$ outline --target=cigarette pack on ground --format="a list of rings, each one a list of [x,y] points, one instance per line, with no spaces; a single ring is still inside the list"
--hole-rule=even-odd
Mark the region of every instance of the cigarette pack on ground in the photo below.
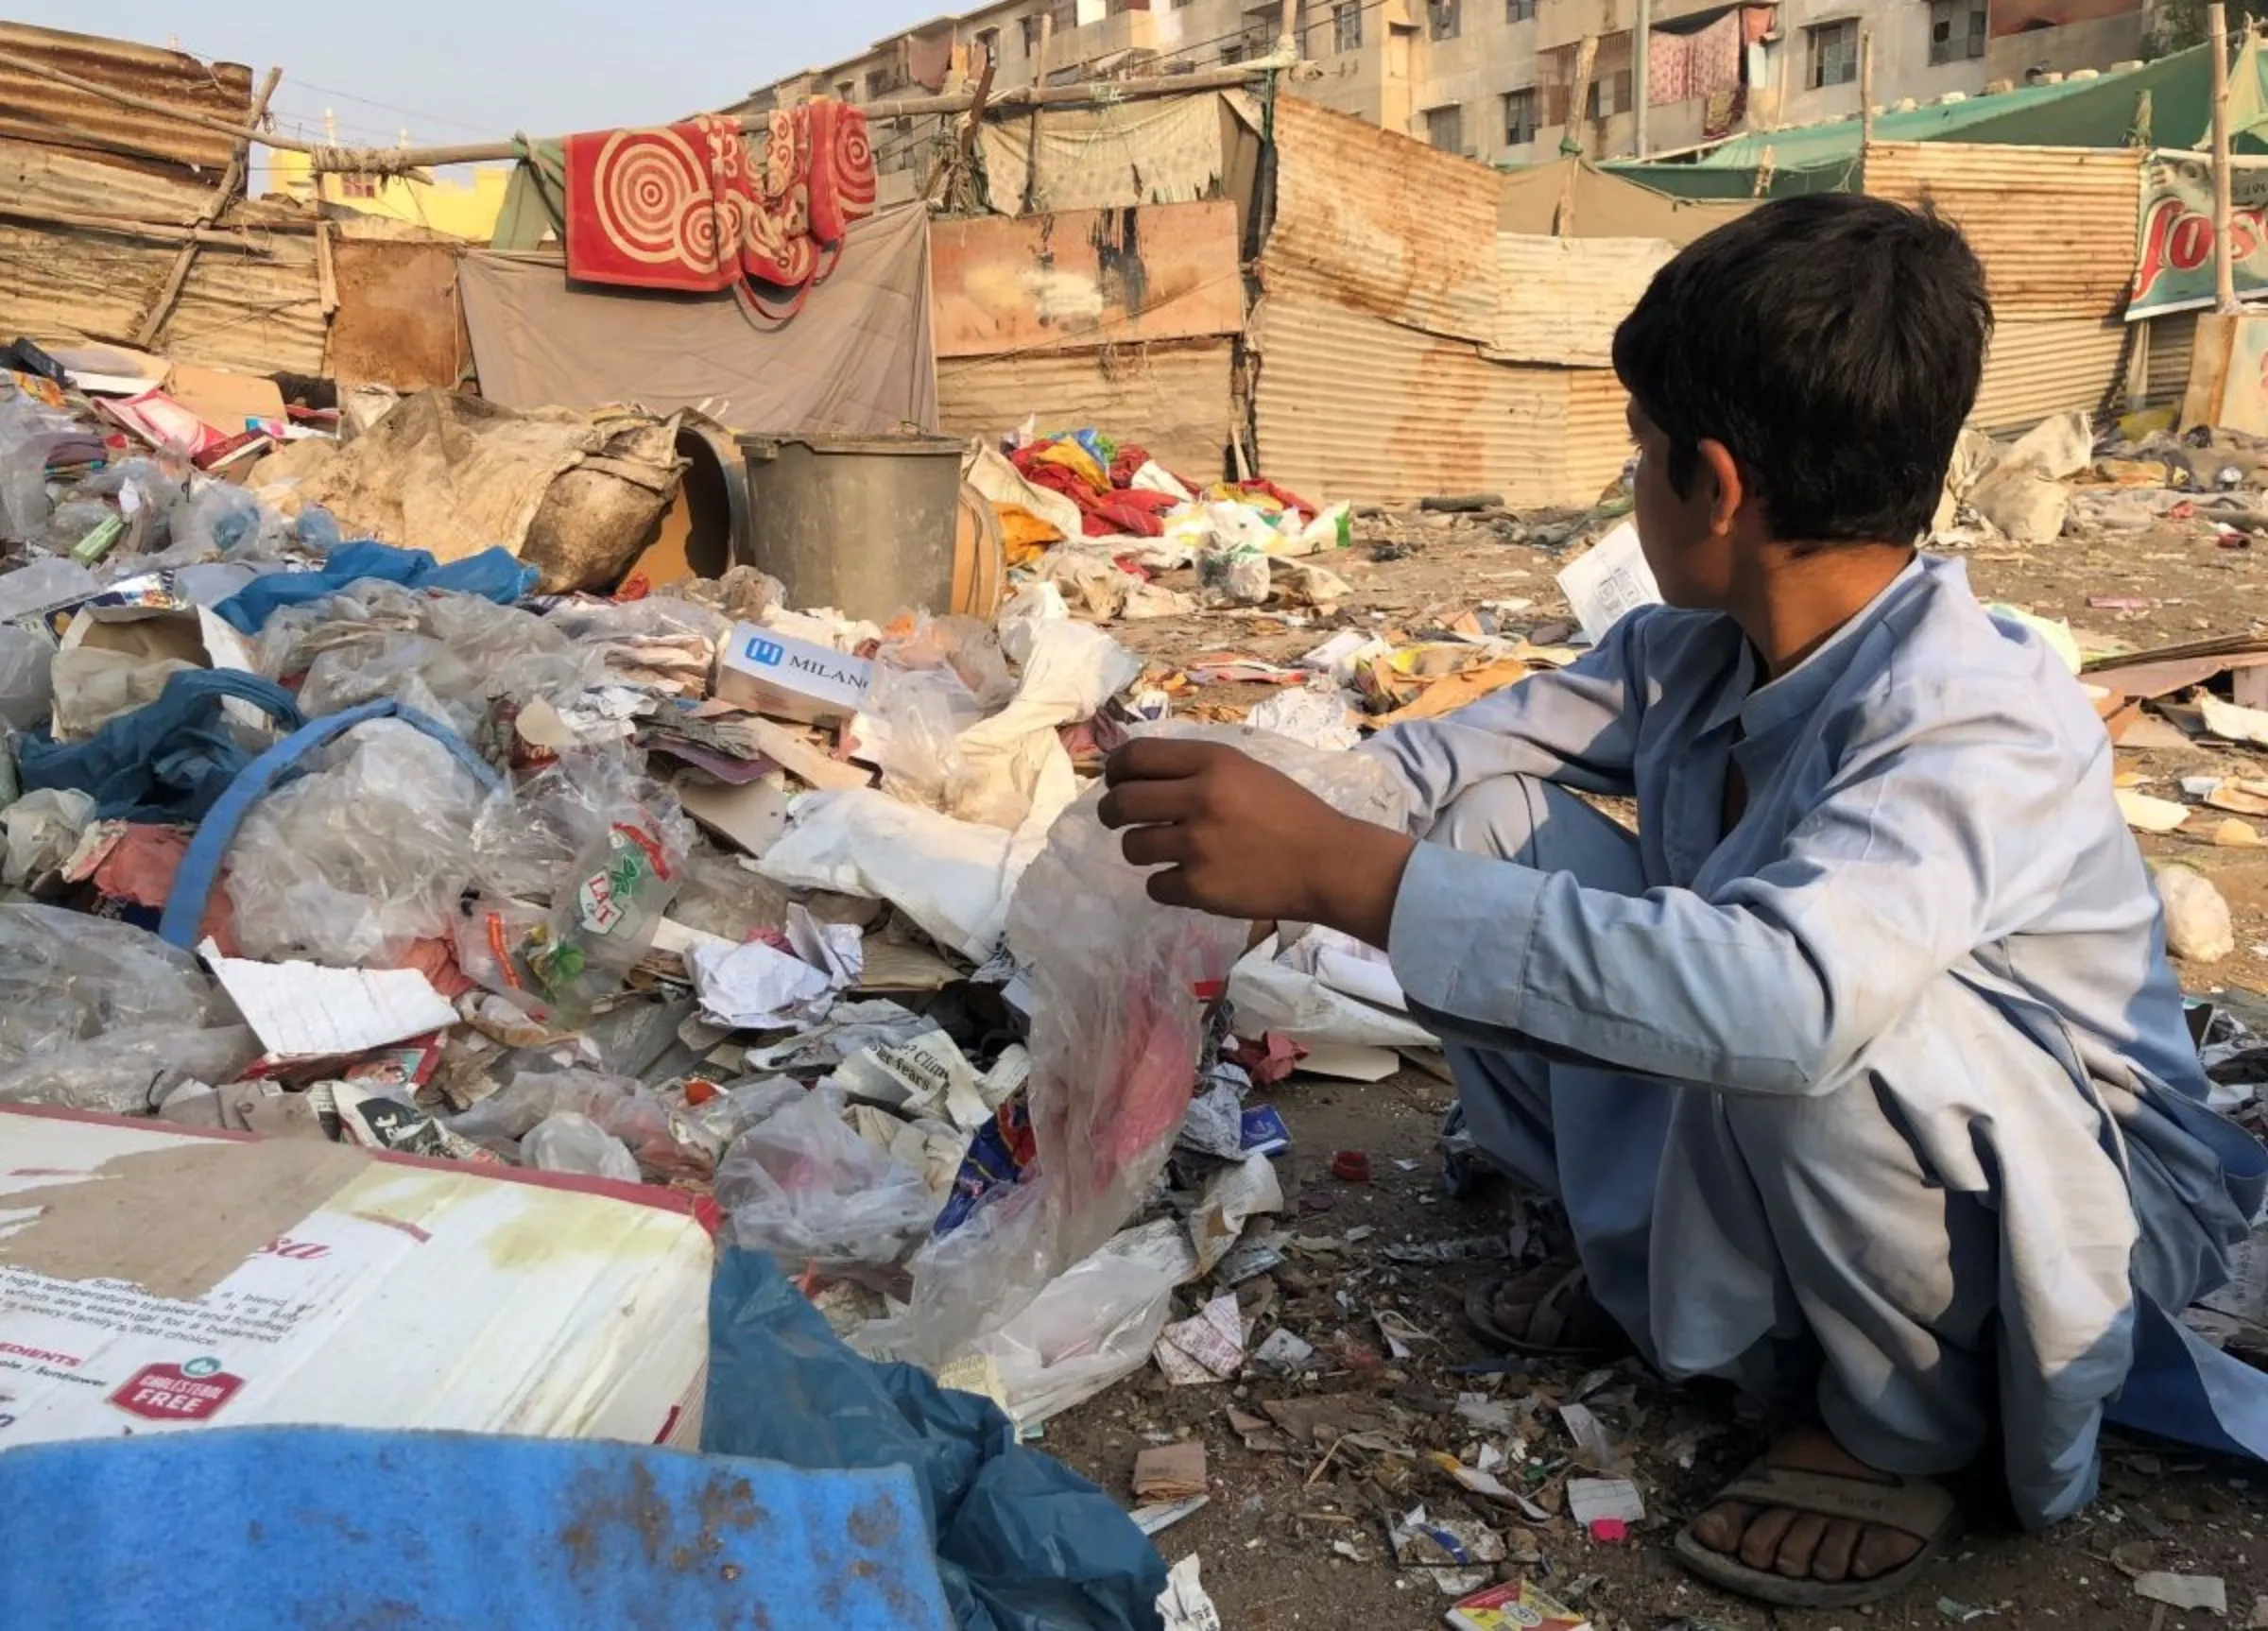
[[[719,649],[713,692],[718,698],[751,711],[807,724],[847,723],[862,705],[873,673],[869,661],[743,622]]]
[[[683,1198],[665,1189],[415,1160],[321,1142],[204,1134],[168,1125],[0,1106],[0,1447],[220,1425],[325,1424],[695,1444],[705,1376],[712,1241]]]
[[[1568,1609],[1524,1580],[1493,1587],[1460,1601],[1447,1614],[1447,1622],[1460,1631],[1589,1631],[1590,1621]]]

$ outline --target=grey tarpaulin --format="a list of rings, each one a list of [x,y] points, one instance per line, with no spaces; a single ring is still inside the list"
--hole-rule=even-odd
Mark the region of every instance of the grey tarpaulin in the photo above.
[[[653,293],[570,283],[558,258],[472,253],[462,264],[463,300],[482,392],[489,399],[524,410],[551,405],[584,408],[633,401],[659,414],[699,405],[727,424],[749,432],[826,431],[859,434],[936,426],[936,369],[931,322],[926,209],[917,204],[880,213],[850,227],[840,264],[789,323],[773,328],[747,315],[734,297]]]

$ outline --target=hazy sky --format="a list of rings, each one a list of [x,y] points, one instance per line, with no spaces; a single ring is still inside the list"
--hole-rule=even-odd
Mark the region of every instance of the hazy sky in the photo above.
[[[959,7],[927,0],[383,0],[373,6],[259,0],[116,0],[98,8],[43,0],[14,0],[11,20],[178,46],[204,57],[285,71],[273,105],[283,128],[318,136],[325,109],[335,111],[345,142],[390,143],[406,125],[417,143],[444,143],[657,123],[730,101],[787,73],[857,53],[883,36]]]

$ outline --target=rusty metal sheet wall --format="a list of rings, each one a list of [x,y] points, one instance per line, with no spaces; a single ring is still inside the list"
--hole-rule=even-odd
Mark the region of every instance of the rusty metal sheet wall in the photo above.
[[[233,152],[231,138],[163,115],[133,109],[0,65],[0,134],[62,146],[121,165],[154,167],[215,187]],[[124,41],[0,22],[0,51],[237,127],[248,124],[253,75],[246,65],[205,62],[182,53]]]
[[[1349,308],[1430,334],[1484,343],[1492,337],[1495,313],[1495,242],[1501,177],[1486,166],[1437,151],[1421,143],[1292,96],[1276,103],[1277,193],[1275,220],[1262,256],[1262,281],[1270,295],[1321,296]]]
[[[325,336],[312,234],[255,232],[242,248],[208,245],[201,249],[158,349],[178,360],[263,373],[282,370],[321,372]],[[0,218],[0,330],[45,341],[128,339],[169,272],[180,246],[134,234],[32,225]]]
[[[1032,353],[1002,358],[942,358],[937,363],[938,421],[945,434],[995,439],[1035,415],[1042,431],[1095,426],[1145,448],[1157,458],[1193,481],[1222,475],[1237,419],[1232,382],[1234,340],[1224,337]]]
[[[2197,330],[2198,312],[2171,314],[2148,319],[2149,344],[2147,398],[2152,404],[2179,403],[2186,395]]]
[[[2134,149],[2103,150],[1925,143],[1885,145],[1870,149],[1865,160],[1865,188],[1874,195],[1914,206],[1926,198],[1962,227],[1984,266],[1996,314],[2004,318],[2017,316],[2098,317],[2122,311],[2136,263],[2142,155]]]
[[[125,168],[58,146],[0,137],[0,206],[34,212],[65,212],[183,225],[196,218],[214,197],[210,187],[181,178],[184,173]]]
[[[1024,352],[1239,334],[1243,327],[1244,292],[1235,205],[1227,199],[1009,218],[990,216],[932,222],[930,239],[936,352],[940,357],[994,356]]]
[[[1255,409],[1261,470],[1287,486],[1326,497],[1402,503],[1431,493],[1493,491],[1519,507],[1588,505],[1618,474],[1627,456],[1624,391],[1609,369],[1521,366],[1487,360],[1473,344],[1427,335],[1321,300],[1295,295],[1269,298],[1256,313],[1251,337],[1260,356]]]
[[[1499,318],[1487,354],[1500,360],[1594,367],[1609,367],[1612,335],[1662,265],[1675,252],[1664,239],[1568,238],[1504,233],[1497,237]]]
[[[2117,318],[2016,317],[2003,317],[1997,323],[1972,422],[1994,433],[2024,429],[2056,413],[2073,409],[2095,411],[2122,381],[2122,363],[2128,326]],[[2122,391],[2111,400],[2123,402]]]

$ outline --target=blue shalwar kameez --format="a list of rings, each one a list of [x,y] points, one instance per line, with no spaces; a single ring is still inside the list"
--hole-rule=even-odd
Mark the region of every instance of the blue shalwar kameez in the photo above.
[[[2109,1418],[2215,1449],[2268,1452],[2268,1379],[2196,1341],[2173,1317],[2220,1282],[2268,1187],[2268,1154],[2208,1107],[2154,889],[2113,797],[2111,746],[2083,690],[2036,635],[1986,614],[1956,564],[1921,557],[1822,648],[1774,680],[1730,617],[1656,608],[1626,616],[1594,652],[1445,718],[1387,730],[1371,746],[1408,783],[1419,844],[1400,887],[1387,951],[1408,998],[1448,1043],[1468,1130],[1496,1165],[1565,1201],[1594,1296],[1667,1376],[1727,1375],[1767,1397],[1803,1391],[1847,1451],[1888,1471],[1939,1475],[1973,1462],[1999,1420],[2013,1499],[2028,1523],[2053,1523],[2094,1495],[2099,1425]],[[1635,796],[1635,836],[1572,795]],[[1725,831],[1727,773],[1739,765],[1745,807]]]

